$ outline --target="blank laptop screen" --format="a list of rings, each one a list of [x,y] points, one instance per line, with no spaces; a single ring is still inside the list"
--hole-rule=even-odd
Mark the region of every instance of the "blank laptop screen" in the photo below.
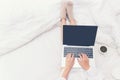
[[[63,44],[66,45],[81,46],[94,46],[96,35],[97,30],[97,26],[80,26],[76,25],[78,26],[74,25],[64,25],[63,28]]]

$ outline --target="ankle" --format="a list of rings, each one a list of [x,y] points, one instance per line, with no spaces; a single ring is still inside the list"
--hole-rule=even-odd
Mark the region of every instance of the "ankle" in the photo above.
[[[66,19],[64,18],[62,19],[61,20],[61,24],[64,25],[66,24]]]
[[[71,19],[70,21],[70,25],[76,25],[76,23],[75,19]]]

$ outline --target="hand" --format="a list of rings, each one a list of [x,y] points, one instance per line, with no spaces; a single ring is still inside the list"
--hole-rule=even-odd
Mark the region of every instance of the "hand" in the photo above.
[[[72,67],[73,67],[75,58],[74,59],[74,55],[69,53],[68,55],[67,53],[66,60],[65,68],[68,68],[70,71]]]
[[[74,61],[75,59],[73,54],[67,54],[66,58],[66,62],[64,70],[62,74],[62,78],[63,76],[66,80],[68,76],[70,71],[72,68],[74,64]]]
[[[82,53],[83,54],[79,54],[80,59],[79,57],[78,60],[77,58],[78,62],[84,70],[88,70],[90,67],[89,63],[89,59],[88,59],[87,55]]]

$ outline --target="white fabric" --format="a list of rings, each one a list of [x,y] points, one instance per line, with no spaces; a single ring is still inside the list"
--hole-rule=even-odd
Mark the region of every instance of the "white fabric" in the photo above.
[[[90,67],[90,69],[84,72],[88,73],[86,74],[87,80],[103,80],[104,79],[104,75],[94,67]],[[66,80],[64,77],[60,77],[58,80]],[[80,77],[80,79],[81,79],[81,78]]]
[[[41,36],[27,45],[19,49],[18,49],[10,54],[0,57],[0,80],[56,80],[60,77],[61,57],[61,53],[62,53],[60,49],[61,42],[60,41],[60,29],[61,28],[57,27],[56,28]],[[105,75],[103,80],[114,80],[117,78],[118,80],[118,75],[120,74],[113,69],[119,69],[120,65],[118,65],[120,61],[120,57],[117,56],[117,54],[116,49],[114,49],[110,46],[109,45],[111,42],[111,40],[108,40],[109,38],[110,37],[104,34],[101,34],[101,36],[104,35],[100,41],[98,37],[97,43],[98,42],[100,42],[100,44],[96,43],[95,48],[95,52],[94,50],[95,56],[96,66],[99,71],[104,71],[102,72],[98,72],[99,76],[101,75]],[[67,80],[77,80],[81,79],[82,80],[86,80],[87,76],[83,76],[87,74],[81,69],[73,69],[70,73],[69,79]],[[109,52],[104,54],[106,55],[101,55],[99,51],[99,46],[103,46],[104,44],[108,45],[107,47],[108,51]],[[94,68],[91,72],[92,72],[93,75],[94,70]],[[99,79],[96,80],[102,79],[98,77]],[[95,75],[96,77],[97,79],[97,75]],[[111,72],[113,71],[113,73]],[[109,76],[110,74],[110,78]],[[111,74],[112,73],[112,76]]]
[[[94,67],[95,68],[90,68],[87,72],[88,76],[87,74],[88,77],[86,78],[89,80],[103,80],[104,79],[104,75]]]
[[[14,0],[4,0],[0,1],[0,37],[0,54],[2,54],[9,53],[9,52],[22,46],[41,34],[42,33],[52,28],[52,26],[58,22],[59,21],[60,5],[60,0],[54,0],[50,1],[44,0],[35,0],[37,1],[31,0],[22,0],[18,1]],[[112,28],[112,33],[119,48],[120,45],[119,32],[119,27],[117,23],[116,22],[117,15],[119,14],[119,6],[114,4],[119,2],[118,0],[114,1],[115,2],[108,0],[105,1],[101,0],[84,0],[86,1],[80,0],[74,0],[74,14],[77,21],[77,24],[84,24],[88,25],[89,24],[96,24],[100,27],[106,32],[108,32],[107,31],[111,33],[111,32],[108,28],[110,27],[110,29]],[[111,23],[113,24],[110,24]]]
[[[60,1],[58,0],[0,0],[0,54],[4,54],[13,50],[30,41],[35,38],[39,35],[53,27],[59,27],[57,26],[52,26],[55,24],[59,21],[59,9]],[[61,52],[60,47],[61,49],[60,37],[59,39],[60,33],[60,29],[59,28],[55,29],[54,29],[35,40],[25,46],[18,49],[10,54],[0,57],[0,80],[56,80],[59,76],[60,67],[61,59]],[[119,15],[119,0],[110,1],[106,0],[102,1],[103,0],[77,0],[81,3],[77,3],[74,7],[75,17],[77,21],[77,25],[78,24],[84,25],[83,24],[87,25],[92,24],[90,25],[95,25],[97,24],[99,26],[100,30],[109,35],[112,36],[112,39],[115,39],[117,45],[119,46],[119,32],[117,20],[120,20],[117,16]],[[115,57],[117,54],[117,50],[110,46],[106,46],[108,47],[108,53],[105,55],[101,55],[99,52],[99,46],[106,44],[106,40],[95,46],[96,49],[95,54],[97,66],[98,69],[103,71],[102,75],[106,75],[104,80],[114,80],[120,78],[118,77],[119,73],[112,69],[116,68],[116,65],[119,64],[119,60],[116,60],[120,57]],[[77,73],[78,70],[72,71],[69,77],[70,77],[71,80],[77,80],[81,79],[82,80],[86,80],[86,78],[84,78],[84,71],[78,71],[82,73]],[[118,33],[116,33],[112,34],[113,30]],[[111,70],[113,70],[113,77],[112,74]],[[88,5],[92,7],[88,8]],[[109,4],[112,7],[108,7]],[[102,64],[107,64],[105,65],[100,65]],[[112,62],[115,61],[115,63]],[[105,5],[107,6],[102,6]],[[111,13],[113,14],[108,14]]]
[[[46,34],[42,35],[34,40],[30,43],[26,45],[25,46],[18,49],[9,54],[2,56],[0,56],[0,80],[55,80],[59,78],[60,69],[61,61],[61,55],[60,44],[61,46],[60,37],[60,28],[56,26],[53,26],[57,28],[55,28],[50,31],[49,30]]]
[[[58,0],[52,0],[48,2],[47,0],[35,0],[37,1],[31,0],[0,0],[0,55],[7,53],[22,46],[38,36],[44,32],[52,28],[53,26],[54,25],[59,22],[59,5],[60,1]],[[54,7],[55,6],[57,7]]]
[[[114,69],[112,73],[112,75],[115,79],[120,80],[120,68],[118,67]]]
[[[61,77],[57,80],[67,80],[65,78]]]
[[[119,49],[120,47],[120,37],[117,36],[120,36],[120,30],[119,32],[120,28],[119,25],[120,25],[118,21],[117,20],[119,14],[120,16],[120,6],[117,4],[120,3],[120,1],[118,0],[113,1],[111,0],[104,0],[106,1],[102,0],[95,0],[97,1],[93,1],[93,3],[89,5],[89,7],[90,11],[93,16],[94,20],[99,27],[103,32],[108,34],[112,36],[113,38],[114,39],[115,39],[116,44]]]

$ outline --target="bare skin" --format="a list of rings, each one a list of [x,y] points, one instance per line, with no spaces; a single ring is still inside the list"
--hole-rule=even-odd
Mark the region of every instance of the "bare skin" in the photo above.
[[[76,25],[76,21],[73,19],[70,20],[70,25]]]
[[[72,25],[76,25],[76,21],[74,19],[70,19],[72,20],[69,20],[71,26]],[[66,19],[64,18],[61,19],[61,24],[64,25],[66,25]]]
[[[68,19],[70,23],[70,25],[75,25],[76,23],[76,22],[73,15],[73,2],[71,1],[63,1],[61,7],[61,14],[60,12],[61,16],[61,23],[62,25],[66,25],[67,16],[68,14]]]
[[[67,55],[66,58],[66,64],[64,68],[64,70],[61,77],[65,78],[67,80],[69,74],[71,70],[74,65],[74,61],[75,61],[74,55],[72,55],[71,53]],[[78,62],[83,69],[87,71],[90,67],[89,62],[89,60],[86,54],[80,54],[82,55],[78,55],[81,57],[77,59],[78,61]]]
[[[61,24],[64,25],[66,25],[66,19],[64,18],[61,19]]]
[[[63,76],[66,80],[68,76],[70,71],[71,71],[72,68],[74,64],[74,59],[75,61],[74,55],[70,54],[69,53],[66,57],[66,62],[62,76],[62,78]]]
[[[88,70],[90,68],[89,61],[89,60],[86,54],[82,54],[80,55],[79,53],[79,57],[81,57],[77,59],[78,61],[78,62],[84,70]]]

